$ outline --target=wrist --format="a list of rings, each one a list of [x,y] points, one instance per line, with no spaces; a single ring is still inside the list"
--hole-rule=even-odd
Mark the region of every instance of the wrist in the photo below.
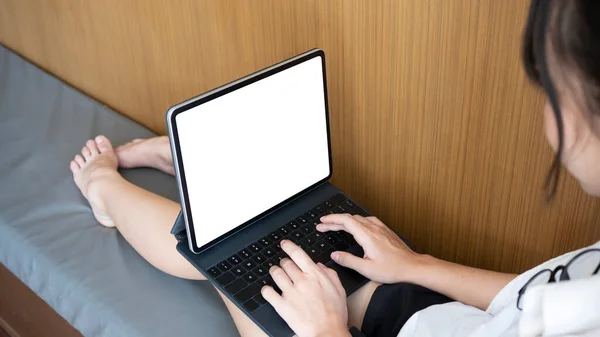
[[[350,333],[348,328],[343,324],[336,324],[335,326],[331,326],[325,331],[316,335],[315,337],[349,337],[353,336]]]
[[[316,337],[352,337],[352,336],[347,328],[341,329],[342,328],[339,329],[331,330],[322,334],[317,335]]]
[[[404,277],[400,282],[406,282],[422,286],[427,283],[426,279],[428,278],[431,273],[431,270],[434,269],[436,264],[438,260],[434,257],[430,255],[424,254],[418,254],[414,253],[417,255],[413,259],[410,268],[408,272],[405,270],[403,271]]]

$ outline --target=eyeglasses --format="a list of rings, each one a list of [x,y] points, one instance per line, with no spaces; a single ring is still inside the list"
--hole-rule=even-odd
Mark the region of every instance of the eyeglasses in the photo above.
[[[590,276],[598,274],[600,267],[600,249],[589,249],[581,252],[575,256],[565,265],[557,266],[554,270],[546,269],[542,270],[537,273],[519,290],[519,294],[517,302],[517,308],[522,311],[523,300],[523,296],[529,287],[550,283],[554,283],[558,281],[565,281],[586,278]],[[557,276],[560,270],[560,276]]]

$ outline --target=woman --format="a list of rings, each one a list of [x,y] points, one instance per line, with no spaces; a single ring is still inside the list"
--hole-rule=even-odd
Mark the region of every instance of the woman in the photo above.
[[[365,258],[359,258],[343,252],[332,252],[333,260],[364,275],[372,281],[347,299],[335,272],[322,265],[316,265],[293,243],[285,241],[280,244],[290,257],[271,269],[270,273],[283,293],[282,297],[267,285],[261,293],[299,336],[350,336],[348,326],[360,328],[351,330],[353,335],[382,336],[493,336],[558,334],[599,333],[600,318],[594,306],[600,299],[600,277],[592,277],[600,268],[600,250],[583,250],[563,255],[519,276],[466,267],[413,252],[377,218],[345,215],[329,215],[321,219],[320,232],[343,230],[352,234],[365,251]],[[532,3],[524,44],[524,61],[528,75],[543,88],[548,98],[544,111],[547,139],[557,153],[547,184],[551,195],[556,189],[561,161],[587,193],[600,197],[600,61],[600,3],[594,0],[539,0]],[[166,137],[134,141],[114,150],[108,139],[99,135],[95,140],[90,140],[70,164],[75,182],[89,202],[99,222],[106,226],[115,226],[135,249],[152,264],[167,273],[184,278],[201,280],[203,276],[175,251],[176,240],[168,232],[180,209],[178,204],[142,189],[124,180],[117,172],[118,165],[125,168],[148,166],[173,174],[173,165]],[[265,334],[225,297],[221,295],[242,336],[259,336]],[[600,242],[591,248],[600,248]]]

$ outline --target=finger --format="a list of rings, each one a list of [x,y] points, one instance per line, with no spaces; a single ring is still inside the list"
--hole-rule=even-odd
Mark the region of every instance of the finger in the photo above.
[[[283,309],[284,304],[285,304],[283,299],[281,295],[280,295],[275,291],[273,287],[269,286],[264,286],[261,290],[261,294],[265,300],[273,306],[277,312],[278,312]]]
[[[284,293],[292,288],[293,288],[293,284],[290,278],[285,272],[283,269],[278,266],[274,266],[270,268],[269,272],[271,276],[276,284]]]
[[[320,218],[324,223],[317,226],[317,230],[323,232],[330,230],[335,231],[343,230],[351,234],[357,242],[361,245],[365,244],[366,236],[365,225],[352,216],[348,214],[337,214]],[[334,219],[333,216],[340,216]],[[326,222],[328,221],[334,221],[332,222]]]
[[[340,293],[341,294],[345,295],[345,290],[338,275],[336,271],[332,269],[327,267],[323,264],[319,262],[317,265],[324,273],[325,275],[332,283]]]
[[[349,214],[330,214],[332,215],[325,216],[321,218],[322,223],[327,224],[332,224],[343,225],[346,231],[351,232],[362,226],[362,224],[355,218]]]
[[[331,258],[337,263],[342,266],[355,270],[360,273],[364,275],[363,272],[367,270],[368,264],[367,260],[358,257],[349,253],[340,251],[336,251],[331,254]]]
[[[325,223],[317,225],[316,229],[321,232],[334,231],[338,231],[345,230],[345,229],[344,225],[334,224],[330,224]]]
[[[315,263],[312,260],[301,248],[291,241],[287,240],[282,240],[281,245],[282,250],[293,260],[300,270],[307,273],[313,271],[316,267]]]
[[[298,281],[303,275],[303,273],[296,264],[292,260],[288,258],[285,258],[280,261],[280,266],[294,283]]]

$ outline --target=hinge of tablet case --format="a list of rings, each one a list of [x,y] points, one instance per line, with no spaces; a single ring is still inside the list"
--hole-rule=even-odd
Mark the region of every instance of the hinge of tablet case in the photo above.
[[[179,242],[180,242],[187,239],[187,233],[185,225],[185,221],[182,212],[180,212],[171,230],[171,235],[172,233]]]
[[[187,239],[187,232],[185,229],[174,235],[178,242],[179,242],[183,241]]]

